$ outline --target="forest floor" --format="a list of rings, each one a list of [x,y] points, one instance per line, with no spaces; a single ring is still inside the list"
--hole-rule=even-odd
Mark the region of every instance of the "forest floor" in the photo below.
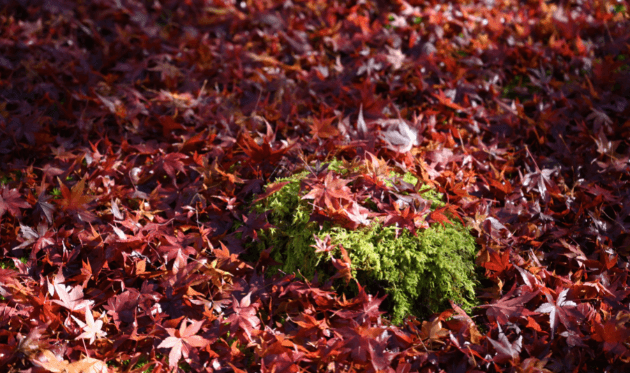
[[[624,372],[630,365],[630,290],[628,282],[630,244],[630,22],[627,1],[533,0],[408,1],[141,0],[0,1],[0,370],[12,372],[165,372]],[[425,311],[396,318],[398,283],[413,293],[418,276],[406,269],[399,245],[378,259],[409,275],[371,283],[360,276],[368,266],[349,241],[305,234],[328,275],[310,279],[282,268],[280,249],[269,244],[274,212],[257,209],[287,185],[274,181],[304,172],[307,179],[293,186],[308,227],[337,227],[335,232],[364,232],[375,225],[410,240],[428,230],[463,225],[473,235],[475,283],[469,305],[445,292],[428,291],[441,302],[438,309],[428,307],[424,293],[409,302]],[[429,208],[427,189],[442,201]]]

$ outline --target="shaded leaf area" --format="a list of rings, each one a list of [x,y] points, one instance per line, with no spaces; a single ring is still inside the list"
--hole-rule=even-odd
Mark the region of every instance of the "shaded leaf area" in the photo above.
[[[0,365],[9,371],[51,372],[159,371],[368,372],[491,371],[500,372],[623,371],[630,358],[628,263],[630,240],[629,146],[630,130],[630,32],[627,1],[475,1],[442,3],[435,1],[135,1],[29,1],[6,1],[0,4],[0,339]],[[318,167],[333,157],[364,166],[364,171],[342,177],[346,180],[371,180],[370,174],[396,169],[443,193],[448,205],[428,218],[435,224],[446,224],[460,216],[477,236],[479,266],[486,276],[477,293],[482,305],[469,316],[457,304],[427,320],[409,318],[400,326],[391,325],[378,309],[381,296],[363,291],[350,299],[319,283],[298,281],[293,274],[271,273],[268,251],[253,261],[244,261],[245,248],[268,223],[249,209],[266,184],[304,170],[321,174],[321,183],[312,186],[311,201],[330,209],[345,208],[349,218],[363,222],[362,211],[351,208],[370,197],[392,222],[405,221],[422,210],[384,183],[366,186],[360,201]],[[339,276],[347,281],[347,262],[338,262]]]

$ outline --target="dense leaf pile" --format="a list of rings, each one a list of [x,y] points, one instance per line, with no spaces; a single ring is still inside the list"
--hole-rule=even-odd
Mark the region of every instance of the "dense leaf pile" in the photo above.
[[[0,2],[0,347],[0,366],[3,371],[57,372],[142,371],[386,372],[561,371],[623,371],[630,359],[628,260],[630,253],[630,142],[630,27],[626,1],[467,1],[442,4],[437,1],[252,1],[26,0]],[[333,158],[353,162],[367,171],[354,177],[369,180],[372,174],[408,173],[445,196],[445,209],[428,214],[415,202],[396,197],[394,186],[376,180],[361,191],[348,191],[324,177],[310,185],[312,201],[335,211],[336,220],[359,223],[365,213],[355,204],[369,197],[389,221],[411,230],[461,217],[478,238],[477,263],[486,273],[476,296],[482,305],[468,315],[457,305],[424,321],[413,318],[396,327],[382,317],[382,294],[368,294],[360,283],[357,297],[340,297],[328,283],[303,281],[277,270],[268,250],[248,261],[246,249],[270,223],[251,208],[274,180],[317,167]],[[338,277],[347,278],[352,264],[345,258],[335,261]]]

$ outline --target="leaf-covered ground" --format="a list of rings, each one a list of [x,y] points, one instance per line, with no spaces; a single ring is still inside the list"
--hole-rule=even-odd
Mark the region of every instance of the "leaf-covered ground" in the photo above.
[[[630,27],[627,1],[575,0],[413,1],[135,0],[0,1],[0,370],[15,372],[156,372],[176,370],[207,372],[475,372],[623,372],[630,360],[629,262],[630,248]],[[460,217],[475,235],[478,247],[477,264],[485,275],[476,291],[480,306],[466,314],[458,305],[423,320],[410,317],[400,325],[389,324],[381,294],[338,295],[329,283],[307,282],[275,270],[268,251],[249,261],[247,249],[269,223],[250,208],[271,181],[311,169],[311,201],[337,223],[358,228],[377,215],[410,230]],[[446,209],[431,213],[374,176],[391,172],[408,173],[445,195]],[[319,170],[331,159],[344,160],[364,170],[343,178]],[[334,260],[337,277],[349,277],[347,255]],[[365,197],[379,202],[377,208],[365,212]],[[343,190],[344,183],[359,182],[366,188]]]

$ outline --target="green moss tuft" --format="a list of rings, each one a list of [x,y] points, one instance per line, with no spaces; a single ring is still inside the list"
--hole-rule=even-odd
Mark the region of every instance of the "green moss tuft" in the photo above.
[[[467,310],[474,305],[474,287],[476,283],[474,261],[476,251],[474,239],[466,228],[459,223],[443,226],[436,224],[427,229],[418,231],[416,236],[406,230],[397,230],[394,226],[383,227],[377,220],[369,226],[352,231],[341,227],[332,227],[326,223],[321,229],[317,223],[309,222],[312,208],[308,201],[302,199],[301,181],[309,175],[306,171],[275,182],[290,181],[282,189],[257,204],[254,208],[259,212],[268,212],[268,220],[275,227],[259,233],[260,240],[256,245],[258,252],[273,245],[272,257],[282,264],[281,269],[287,273],[296,273],[312,280],[316,272],[320,278],[328,278],[334,274],[334,269],[328,256],[314,254],[314,234],[321,239],[330,234],[332,244],[341,245],[347,250],[352,262],[353,276],[371,292],[384,292],[388,294],[387,303],[394,323],[399,323],[409,314],[424,317],[448,307],[448,300],[453,300]],[[443,205],[440,194],[426,188],[422,196],[431,201],[433,209]],[[419,181],[410,174],[402,177],[405,182],[415,184]],[[340,164],[336,163],[330,169],[340,173]],[[396,175],[391,176],[385,183],[393,183]],[[336,251],[335,256],[339,257],[340,253]]]

